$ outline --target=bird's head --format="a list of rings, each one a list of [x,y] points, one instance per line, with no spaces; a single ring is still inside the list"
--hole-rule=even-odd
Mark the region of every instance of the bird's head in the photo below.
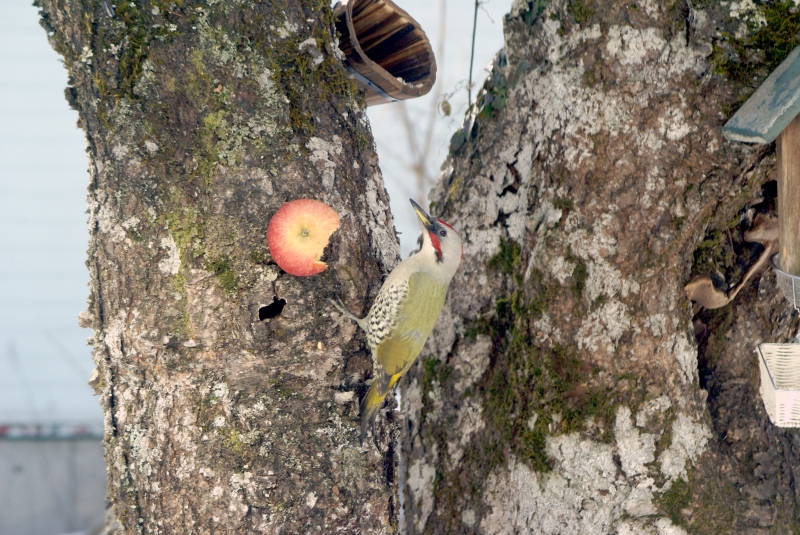
[[[423,227],[421,247],[417,255],[428,256],[434,260],[436,266],[452,276],[460,263],[463,253],[463,247],[461,238],[454,228],[441,219],[432,219],[414,200],[410,201]]]

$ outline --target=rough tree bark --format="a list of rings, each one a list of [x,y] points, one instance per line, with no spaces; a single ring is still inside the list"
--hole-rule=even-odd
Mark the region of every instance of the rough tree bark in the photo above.
[[[371,371],[371,357],[352,323],[336,328],[327,299],[338,293],[357,314],[363,311],[398,256],[397,241],[362,102],[336,55],[335,35],[328,3],[312,0],[278,2],[149,0],[140,1],[40,0],[42,23],[69,71],[68,100],[79,112],[90,161],[89,209],[91,293],[83,324],[94,328],[95,387],[105,414],[109,493],[123,533],[383,533],[396,524],[393,439],[390,432],[382,434],[383,452],[358,446],[357,392]],[[301,279],[285,275],[272,262],[264,239],[269,218],[285,200],[310,196],[332,205],[343,221],[326,252],[329,269],[320,276]]]
[[[771,426],[758,394],[759,374],[753,350],[760,341],[785,341],[798,331],[797,316],[779,294],[772,272],[755,277],[727,307],[694,311],[682,287],[695,276],[708,275],[722,291],[734,287],[763,251],[761,244],[744,242],[744,232],[762,220],[769,225],[775,210],[775,145],[763,148],[728,142],[719,133],[726,119],[796,44],[799,15],[793,2],[736,3],[681,1],[596,2],[591,0],[517,1],[505,21],[506,53],[499,55],[478,99],[479,108],[454,140],[433,198],[436,213],[455,225],[466,239],[463,265],[452,284],[444,314],[403,392],[408,414],[403,447],[404,505],[408,533],[537,533],[562,534],[797,533],[800,445],[797,432]]]

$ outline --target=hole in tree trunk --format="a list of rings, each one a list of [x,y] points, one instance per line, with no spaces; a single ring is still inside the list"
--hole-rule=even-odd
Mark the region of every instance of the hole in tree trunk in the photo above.
[[[277,317],[281,314],[283,309],[286,304],[286,299],[280,299],[279,300],[277,296],[273,296],[273,302],[269,305],[261,306],[258,311],[260,321]]]

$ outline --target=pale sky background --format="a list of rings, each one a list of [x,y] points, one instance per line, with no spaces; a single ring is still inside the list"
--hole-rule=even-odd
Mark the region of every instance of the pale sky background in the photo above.
[[[39,27],[37,10],[26,0],[0,0],[0,180],[0,424],[17,423],[96,421],[101,420],[101,410],[87,382],[93,367],[85,341],[90,332],[77,327],[77,314],[86,308],[88,273],[84,263],[88,239],[85,194],[88,181],[87,160],[82,132],[76,128],[77,113],[69,108],[63,96],[67,81],[66,71],[49,45],[44,30]]]
[[[93,366],[86,340],[91,332],[77,327],[77,314],[86,308],[88,275],[85,263],[88,239],[85,195],[88,179],[84,137],[76,125],[77,113],[69,108],[62,93],[67,84],[66,72],[38,24],[38,12],[27,0],[0,0],[0,205],[0,425],[18,423],[94,423],[102,420],[100,408],[87,383]],[[467,0],[401,0],[396,2],[421,24],[438,52],[440,1],[446,1],[446,29],[444,57],[436,57],[439,69],[436,86],[428,96],[407,103],[414,124],[423,125],[435,107],[437,88],[450,93],[467,80],[474,4]],[[403,160],[407,136],[391,103],[368,110],[405,257],[414,247],[420,229],[407,198],[418,197],[416,183]],[[485,77],[484,68],[502,46],[502,16],[510,8],[510,0],[489,0],[479,13],[474,78],[479,87]],[[466,91],[461,89],[450,100],[454,113],[448,118],[435,112],[433,141],[426,164],[434,178],[447,153],[450,136],[460,125],[466,106]]]
[[[467,105],[466,87],[469,76],[469,70],[474,8],[474,2],[469,0],[393,0],[419,22],[429,39],[437,56],[437,80],[430,93],[417,99],[406,101],[410,116],[419,131],[423,130],[429,118],[434,115],[434,133],[427,160],[428,174],[436,180],[441,165],[447,155],[451,136],[462,124]],[[427,209],[429,199],[418,196],[416,181],[406,162],[409,152],[406,130],[403,126],[398,112],[400,104],[385,104],[368,108],[368,112],[397,229],[400,233],[402,258],[416,248],[420,227],[408,200],[412,197]],[[511,0],[485,0],[478,12],[477,31],[473,72],[473,100],[487,75],[486,68],[503,45],[502,26],[503,15],[510,10]],[[447,118],[437,110],[442,95],[453,94],[449,99],[452,109],[451,115]],[[444,27],[444,56],[439,56],[442,29],[440,24],[443,4],[446,23]],[[430,187],[423,189],[426,198]],[[450,222],[457,228],[457,222]]]

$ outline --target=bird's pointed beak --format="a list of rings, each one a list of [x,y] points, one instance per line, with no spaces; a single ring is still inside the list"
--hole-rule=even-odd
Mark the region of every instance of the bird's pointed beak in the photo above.
[[[411,198],[410,201],[415,211],[423,226],[426,230],[430,232],[434,230],[434,220]]]

